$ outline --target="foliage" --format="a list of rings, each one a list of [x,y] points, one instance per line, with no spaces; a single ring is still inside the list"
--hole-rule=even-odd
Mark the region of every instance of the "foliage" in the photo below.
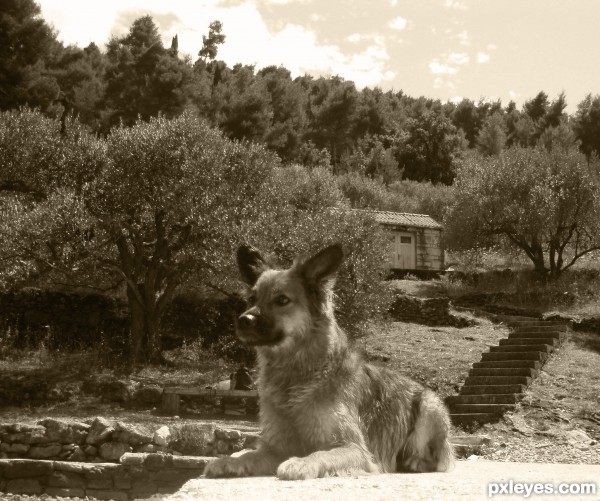
[[[578,106],[576,114],[574,118],[575,125],[574,125],[576,136],[581,142],[581,150],[589,157],[593,155],[600,156],[600,95],[596,95],[588,94]]]
[[[127,35],[111,39],[107,47],[106,91],[104,98],[108,125],[117,125],[122,121],[128,125],[133,125],[139,117],[146,120],[161,113],[170,117],[181,114],[191,98],[194,73],[189,62],[180,60],[175,52],[164,48],[157,28],[150,16],[144,16],[134,22]]]
[[[209,24],[209,31],[208,36],[203,36],[203,45],[198,54],[206,62],[208,59],[213,60],[216,58],[218,50],[218,46],[224,43],[226,36],[222,32],[223,27],[221,21],[215,20]]]
[[[395,156],[397,160],[405,178],[417,181],[430,181],[434,183],[452,184],[455,173],[456,160],[461,154],[463,147],[461,136],[449,119],[432,111],[427,111],[417,117],[408,119],[406,123],[406,129],[398,136]]]
[[[530,149],[516,147],[505,151],[498,157],[470,158],[460,167],[455,185],[455,195],[446,220],[447,229],[446,236],[448,245],[454,249],[491,245],[500,238],[522,250],[532,262],[538,274],[556,276],[573,265],[578,259],[600,246],[600,184],[596,166],[591,165],[575,148]]]
[[[59,96],[60,89],[56,81],[48,71],[48,67],[60,45],[53,30],[40,16],[40,7],[32,0],[3,0],[0,18],[0,111],[29,104],[49,111],[53,103]]]

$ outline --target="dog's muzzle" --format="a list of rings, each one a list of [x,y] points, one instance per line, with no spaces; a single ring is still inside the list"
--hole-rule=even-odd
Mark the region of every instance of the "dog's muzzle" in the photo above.
[[[239,339],[244,343],[251,346],[259,346],[272,345],[276,344],[282,340],[283,334],[274,330],[272,322],[265,318],[256,307],[254,307],[240,315],[236,321],[236,332]]]

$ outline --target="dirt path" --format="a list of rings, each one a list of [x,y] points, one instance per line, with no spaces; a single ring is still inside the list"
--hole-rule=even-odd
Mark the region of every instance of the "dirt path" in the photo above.
[[[511,500],[529,499],[534,501],[563,499],[596,501],[600,499],[600,465],[552,464],[510,463],[479,460],[458,462],[456,468],[450,473],[360,476],[356,477],[341,477],[292,482],[279,481],[273,477],[210,480],[202,478],[189,481],[175,494],[165,499],[169,501],[208,500],[223,501],[246,500],[285,500],[296,501],[313,499],[347,501],[392,500],[396,499],[422,501],[482,500],[486,499]],[[517,483],[529,483],[528,489],[533,489],[533,483],[543,483],[558,489],[560,484],[569,483],[574,490],[582,483],[594,484],[596,493],[591,495],[554,495],[536,494],[533,490],[528,497],[524,491],[521,495],[501,493],[502,486],[497,486],[498,494],[492,497],[488,496],[494,489],[490,482],[507,483],[513,480],[513,493]],[[503,488],[510,490],[510,484]]]

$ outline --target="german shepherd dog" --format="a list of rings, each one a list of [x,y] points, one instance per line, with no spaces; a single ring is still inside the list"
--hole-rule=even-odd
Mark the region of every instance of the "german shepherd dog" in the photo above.
[[[259,371],[258,385],[260,398],[261,441],[257,449],[238,456],[213,459],[205,468],[205,477],[276,476],[280,479],[294,480],[359,473],[448,471],[454,460],[452,447],[448,440],[450,422],[446,407],[432,391],[411,380],[365,363],[349,349],[347,337],[335,321],[332,290],[334,277],[343,259],[341,245],[331,245],[306,260],[298,260],[287,270],[273,269],[255,248],[243,245],[238,249],[237,259],[242,278],[248,286],[248,309],[237,318],[236,331],[241,342],[256,348]]]

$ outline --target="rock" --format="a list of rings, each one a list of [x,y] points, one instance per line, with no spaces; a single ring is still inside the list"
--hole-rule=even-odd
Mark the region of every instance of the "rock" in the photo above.
[[[116,426],[116,429],[112,439],[118,441],[134,446],[137,445],[147,444],[152,442],[152,436],[134,425],[128,423],[118,422]]]
[[[7,482],[6,491],[15,494],[23,494],[34,495],[42,493],[42,487],[39,480],[30,478],[19,478]]]
[[[91,426],[88,434],[86,440],[86,444],[97,445],[110,440],[115,429],[112,422],[106,419],[101,417],[96,417]]]
[[[216,439],[227,440],[238,440],[242,438],[242,433],[238,430],[231,430],[219,428],[215,428],[214,434]]]
[[[68,458],[69,461],[75,461],[79,462],[84,461],[87,459],[86,454],[82,448],[78,446],[76,446],[76,447]]]
[[[211,457],[193,456],[181,456],[173,455],[173,467],[177,468],[186,469],[194,469],[203,470],[207,463],[211,460],[216,458]]]
[[[134,453],[153,453],[157,452],[157,446],[153,444],[145,444],[141,445],[138,445],[134,447]]]
[[[17,454],[23,454],[27,453],[30,448],[30,446],[26,444],[12,443],[14,444],[11,444],[7,452],[9,452]]]
[[[72,421],[53,419],[45,419],[37,423],[46,427],[46,435],[49,442],[58,442],[64,444],[81,443],[83,438],[86,436],[91,426],[83,423]]]
[[[162,446],[168,446],[170,442],[172,437],[171,432],[168,426],[162,426],[154,432],[153,439],[152,441],[157,445]]]
[[[118,442],[110,441],[112,442],[107,442],[101,445],[99,449],[99,456],[103,459],[109,461],[118,461],[122,455],[133,450],[128,444],[122,442]]]
[[[98,452],[97,448],[93,446],[89,445],[84,448],[84,453],[85,451],[86,455],[92,456],[96,456]]]
[[[128,466],[141,466],[144,462],[148,454],[138,453],[126,453],[121,456],[120,460],[119,460],[121,464]]]
[[[33,459],[46,459],[54,457],[59,455],[62,451],[62,446],[59,444],[50,444],[48,445],[32,446],[27,453],[27,457]]]
[[[0,451],[3,452],[8,452],[10,449],[10,444],[4,442],[0,444]]]
[[[578,429],[574,429],[565,432],[565,437],[568,443],[573,446],[581,450],[588,450],[582,448],[591,444],[593,440],[589,435],[582,430]]]
[[[52,487],[62,487],[81,488],[85,488],[85,483],[82,475],[73,472],[55,471],[48,477],[47,484]]]
[[[20,424],[16,424],[7,426],[6,433],[2,438],[7,442],[27,444],[41,444],[49,442],[45,434],[46,432],[46,428],[40,425]]]

